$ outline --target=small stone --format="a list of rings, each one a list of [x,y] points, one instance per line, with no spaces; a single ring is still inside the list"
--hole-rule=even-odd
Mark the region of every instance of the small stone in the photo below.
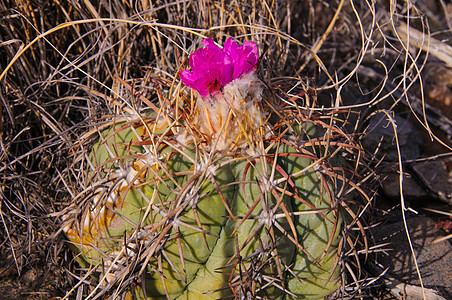
[[[370,117],[368,126],[366,130],[366,135],[362,138],[362,143],[365,150],[372,153],[375,153],[376,157],[381,158],[383,157],[385,161],[398,161],[398,153],[396,141],[394,133],[394,127],[388,119],[387,115],[383,113],[378,113]],[[418,158],[420,154],[420,145],[422,141],[415,128],[411,122],[399,116],[394,117],[397,130],[397,135],[401,153],[402,160],[410,160]]]
[[[403,191],[405,200],[411,202],[420,202],[429,199],[435,199],[452,205],[452,158],[439,158],[435,160],[428,160],[409,163],[404,165]],[[397,167],[382,176],[382,190],[387,197],[395,199],[400,198],[399,175]]]

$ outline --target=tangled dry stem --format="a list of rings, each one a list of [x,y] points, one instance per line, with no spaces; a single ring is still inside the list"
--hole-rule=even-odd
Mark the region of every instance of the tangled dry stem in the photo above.
[[[3,242],[1,246],[2,257],[10,257],[18,273],[36,267],[30,257],[37,254],[75,272],[65,259],[61,231],[61,216],[68,211],[73,198],[80,212],[89,206],[84,191],[90,191],[87,169],[87,147],[100,132],[114,123],[139,119],[147,111],[162,107],[174,109],[175,102],[167,103],[170,95],[178,95],[181,89],[177,76],[188,56],[206,35],[220,42],[229,36],[254,40],[261,48],[260,76],[278,101],[267,104],[276,115],[288,115],[287,108],[296,116],[295,122],[303,122],[319,112],[327,114],[314,121],[328,129],[328,134],[320,139],[307,141],[301,146],[303,150],[321,143],[344,149],[353,167],[349,190],[340,190],[344,195],[354,190],[362,192],[374,176],[374,168],[381,163],[375,155],[365,162],[349,142],[356,140],[365,130],[367,112],[379,109],[391,112],[401,103],[408,104],[416,118],[434,138],[424,114],[423,95],[418,99],[409,93],[411,86],[423,83],[419,79],[426,58],[421,50],[413,51],[409,39],[400,34],[399,22],[404,21],[407,29],[414,25],[425,31],[423,43],[428,44],[428,28],[421,14],[409,0],[406,6],[391,1],[388,8],[365,1],[310,2],[302,4],[289,1],[255,1],[251,2],[199,1],[163,1],[159,7],[148,1],[106,3],[102,1],[48,1],[41,6],[25,1],[3,1],[0,5],[4,22],[1,27],[2,74],[1,109],[1,210]],[[350,249],[344,256],[356,256],[355,261],[345,260],[346,268],[355,282],[342,288],[342,296],[366,293],[368,281],[361,281],[361,256],[368,253],[365,239],[347,234],[344,239]],[[365,227],[359,219],[370,202],[368,198],[362,211],[355,213],[346,205],[342,204],[352,217],[348,230],[356,225],[365,237]],[[364,95],[361,103],[349,102],[347,89],[360,88]],[[72,292],[90,280],[91,273],[87,271],[73,287]],[[128,268],[123,268],[117,279],[126,285],[134,279],[125,275]],[[172,123],[188,112],[175,109]],[[344,181],[337,173],[326,170],[325,176]],[[156,246],[145,249],[140,259],[157,250]],[[238,278],[230,278],[231,286]],[[281,137],[274,136],[276,144]]]

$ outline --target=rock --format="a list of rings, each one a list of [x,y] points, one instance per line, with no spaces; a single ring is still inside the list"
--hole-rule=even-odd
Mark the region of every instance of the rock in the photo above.
[[[410,173],[404,170],[403,187],[404,197],[405,201],[412,202],[416,202],[421,201],[428,197],[428,193],[418,182]],[[396,200],[400,199],[399,175],[397,171],[393,171],[388,174],[382,177],[382,189],[385,195],[390,198]]]
[[[417,202],[435,199],[446,203],[452,206],[452,157],[438,158],[434,160],[427,160],[409,163],[404,165],[403,191],[405,200],[409,202]],[[398,168],[394,168],[382,176],[382,189],[385,195],[391,198],[400,198],[399,181]]]
[[[436,194],[437,199],[452,205],[452,157],[447,158],[437,159],[433,161],[429,161],[419,162],[413,163],[412,168],[415,176],[422,185],[432,194]]]
[[[374,153],[379,158],[384,158],[385,161],[398,161],[398,153],[394,133],[394,129],[386,114],[382,113],[378,113],[369,117],[369,124],[366,130],[366,134],[362,140],[362,145],[367,152]],[[422,141],[415,128],[409,121],[399,116],[395,116],[395,123],[397,126],[397,132],[399,144],[401,151],[402,160],[412,160],[418,158],[420,153],[420,145]]]

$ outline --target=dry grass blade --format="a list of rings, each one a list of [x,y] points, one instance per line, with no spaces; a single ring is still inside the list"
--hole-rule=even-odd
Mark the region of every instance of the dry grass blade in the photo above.
[[[366,262],[372,254],[367,228],[367,212],[373,208],[379,170],[387,165],[377,149],[363,149],[363,141],[370,131],[369,120],[378,112],[383,112],[392,123],[397,149],[401,212],[405,221],[403,173],[406,160],[402,153],[394,113],[402,112],[413,117],[432,139],[451,149],[437,128],[450,134],[451,123],[445,118],[435,119],[423,93],[423,66],[432,54],[450,66],[450,47],[442,40],[431,37],[424,15],[411,1],[379,3],[368,1],[201,1],[153,1],[55,0],[43,2],[8,0],[0,3],[0,83],[0,212],[1,216],[0,273],[5,287],[18,276],[35,272],[37,277],[45,279],[44,272],[54,274],[40,287],[29,285],[16,293],[23,294],[38,292],[48,297],[100,298],[106,295],[125,296],[140,280],[145,287],[145,273],[158,272],[159,282],[165,283],[165,263],[170,264],[180,281],[187,281],[190,265],[185,246],[184,229],[201,235],[203,247],[213,250],[210,240],[219,235],[205,219],[197,197],[218,196],[225,209],[224,222],[236,222],[231,234],[236,250],[222,270],[232,294],[236,297],[264,297],[267,290],[286,291],[286,283],[277,279],[282,275],[298,277],[285,260],[276,240],[282,235],[318,267],[336,245],[344,257],[336,262],[343,271],[342,288],[334,297],[376,297],[375,289],[365,278]],[[180,83],[179,72],[189,66],[189,56],[206,36],[221,44],[231,35],[239,41],[255,41],[261,56],[257,72],[264,85],[264,100],[252,109],[262,109],[264,117],[257,119],[259,131],[250,131],[250,120],[240,119],[242,112],[232,107],[217,125],[210,111],[196,112],[196,94]],[[314,256],[303,242],[296,220],[303,218],[320,218],[332,231],[320,256]],[[72,252],[62,228],[73,244],[87,245],[105,253],[93,265],[80,269]],[[319,207],[311,203],[297,184],[299,178],[311,173],[320,182],[318,192],[328,205]],[[84,239],[83,231],[95,237],[114,218],[121,219],[133,229],[120,238]],[[143,201],[130,215],[122,214],[117,199],[137,193]],[[225,184],[216,174],[232,165],[244,165],[240,178]],[[243,192],[245,211],[239,214],[230,202],[229,189]],[[183,130],[200,146],[190,153],[181,148]],[[234,153],[220,158],[209,152],[209,145],[235,148]],[[167,166],[175,156],[193,169],[175,170]],[[258,238],[260,251],[242,257],[238,255]],[[287,171],[288,162],[307,159],[310,163],[292,172]],[[231,123],[240,134],[230,145],[221,145],[222,138],[232,135]],[[97,142],[109,153],[97,161],[92,151]],[[251,221],[258,224],[242,242],[238,235]],[[262,196],[253,199],[245,189],[254,187]],[[103,246],[116,242],[121,247],[110,253]],[[307,208],[294,212],[286,199]],[[206,124],[185,125],[200,119],[204,112]],[[239,153],[244,144],[249,148],[248,156]],[[186,211],[191,209],[193,220],[184,219]],[[175,244],[175,255],[163,246]],[[123,132],[129,132],[131,138],[120,141]],[[165,296],[170,297],[171,292],[164,283]],[[338,215],[344,216],[345,225],[341,227]],[[440,1],[446,16],[447,3]],[[421,287],[424,298],[430,291]],[[313,135],[309,124],[319,130]],[[145,188],[156,187],[151,194]],[[416,266],[420,279],[423,272]],[[334,241],[340,235],[339,247]]]

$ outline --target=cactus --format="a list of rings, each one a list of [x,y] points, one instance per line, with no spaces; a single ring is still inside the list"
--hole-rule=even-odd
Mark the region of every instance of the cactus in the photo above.
[[[178,91],[178,101],[169,101],[153,113],[117,122],[104,131],[87,156],[86,187],[75,202],[84,204],[66,214],[65,232],[82,266],[100,274],[100,282],[109,286],[117,285],[129,288],[129,293],[137,298],[160,299],[216,299],[225,297],[279,299],[317,299],[333,293],[340,286],[339,250],[340,234],[343,222],[337,191],[343,179],[337,172],[338,159],[328,157],[338,153],[322,137],[330,128],[319,120],[302,114],[295,108],[286,107],[282,112],[274,111],[255,72],[258,58],[256,45],[250,41],[240,46],[230,38],[222,49],[208,39],[203,42],[205,47],[190,56],[191,70],[181,71],[182,82],[199,92],[195,104],[191,103],[185,90]]]

